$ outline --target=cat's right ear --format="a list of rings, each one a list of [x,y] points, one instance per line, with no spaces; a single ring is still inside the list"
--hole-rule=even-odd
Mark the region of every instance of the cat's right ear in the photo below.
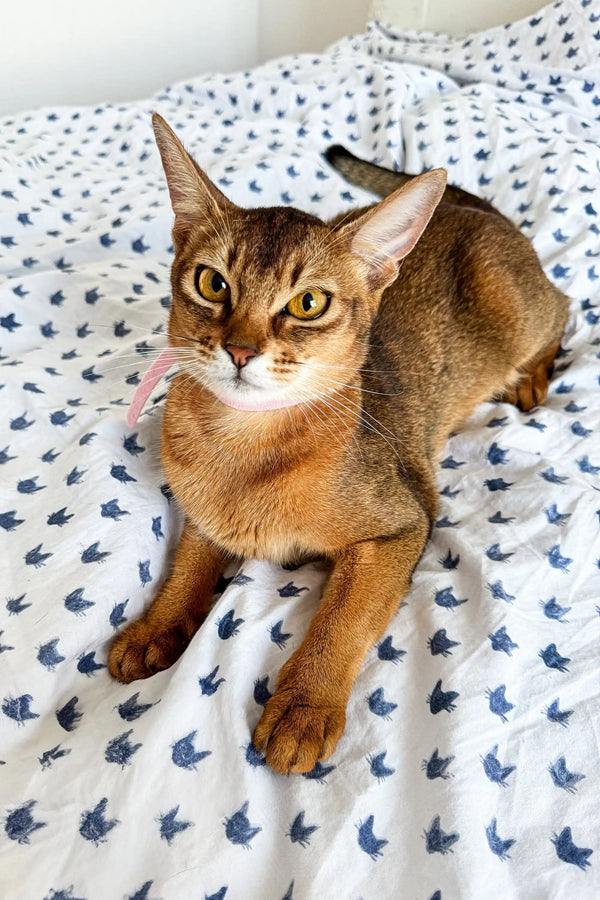
[[[153,113],[152,122],[156,141],[161,157],[175,217],[173,232],[174,242],[184,242],[194,225],[200,223],[208,218],[221,217],[224,211],[235,207],[211,181],[185,149],[171,128],[159,114]]]
[[[349,235],[351,253],[361,259],[367,270],[367,276],[372,287],[381,291],[397,277],[400,263],[414,247],[428,223],[445,190],[447,173],[442,169],[436,169],[417,176],[359,217],[341,228],[340,232]]]

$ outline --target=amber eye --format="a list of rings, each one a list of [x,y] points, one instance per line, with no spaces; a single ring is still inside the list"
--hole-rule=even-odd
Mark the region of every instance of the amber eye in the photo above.
[[[330,298],[327,294],[317,289],[303,292],[297,295],[289,302],[285,308],[285,312],[299,319],[307,320],[316,318],[324,313],[328,307]]]
[[[221,274],[211,267],[201,266],[196,270],[196,289],[205,299],[214,302],[226,302],[230,297],[230,289],[227,283]]]

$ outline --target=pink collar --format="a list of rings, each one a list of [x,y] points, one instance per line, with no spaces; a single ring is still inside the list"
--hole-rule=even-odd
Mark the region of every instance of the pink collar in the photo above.
[[[155,387],[159,380],[163,377],[176,361],[175,356],[168,346],[151,365],[145,373],[136,389],[127,414],[127,424],[130,428],[134,427],[137,422],[143,407],[149,395]]]

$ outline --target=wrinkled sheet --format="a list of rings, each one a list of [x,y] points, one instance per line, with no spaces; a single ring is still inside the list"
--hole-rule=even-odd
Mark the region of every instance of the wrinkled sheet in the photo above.
[[[370,25],[365,34],[342,40],[323,55],[289,57],[239,75],[198,77],[146,101],[119,106],[45,109],[4,119],[0,131],[0,822],[0,895],[7,900],[224,900],[428,900],[432,898],[590,898],[600,896],[599,782],[600,516],[600,295],[600,2],[566,0],[520,22],[461,40]],[[160,111],[227,195],[244,205],[292,204],[325,218],[372,199],[331,171],[320,154],[332,143],[343,143],[359,155],[413,172],[444,165],[452,182],[491,200],[532,239],[549,277],[572,298],[572,312],[546,405],[525,415],[507,404],[483,404],[447,445],[439,470],[440,514],[408,595],[379,644],[370,651],[350,697],[347,729],[332,758],[303,777],[274,775],[250,739],[283,661],[298,647],[317,607],[324,574],[318,563],[291,570],[251,559],[229,571],[207,621],[175,667],[146,681],[120,686],[106,673],[107,648],[116,631],[149,605],[173,557],[182,521],[159,466],[159,440],[164,380],[134,429],[124,419],[137,382],[166,339],[172,214],[149,121],[152,109]]]

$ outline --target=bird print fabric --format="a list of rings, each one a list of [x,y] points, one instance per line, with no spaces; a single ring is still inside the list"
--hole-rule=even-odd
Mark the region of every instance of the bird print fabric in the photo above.
[[[394,30],[377,21],[318,56],[287,57],[242,74],[197,77],[135,104],[40,110],[3,119],[0,138],[0,895],[7,900],[338,900],[421,900],[497,896],[594,898],[600,895],[599,771],[596,739],[600,697],[600,0],[564,0],[516,23],[459,39]],[[282,665],[298,646],[318,606],[325,571],[319,562],[285,569],[254,559],[232,566],[218,582],[214,609],[176,666],[134,686],[117,684],[106,670],[107,648],[115,633],[147,606],[169,568],[182,523],[159,463],[159,431],[169,374],[155,388],[133,428],[125,420],[135,389],[164,346],[169,289],[171,211],[149,120],[154,109],[166,117],[221,189],[242,206],[291,204],[324,218],[372,201],[370,195],[344,182],[325,162],[323,151],[338,142],[364,158],[413,173],[443,165],[452,183],[490,200],[532,240],[550,279],[573,300],[547,403],[525,415],[506,403],[484,403],[448,442],[438,472],[441,511],[405,602],[367,658],[351,696],[346,731],[333,757],[304,775],[283,777],[272,772],[250,739]]]

